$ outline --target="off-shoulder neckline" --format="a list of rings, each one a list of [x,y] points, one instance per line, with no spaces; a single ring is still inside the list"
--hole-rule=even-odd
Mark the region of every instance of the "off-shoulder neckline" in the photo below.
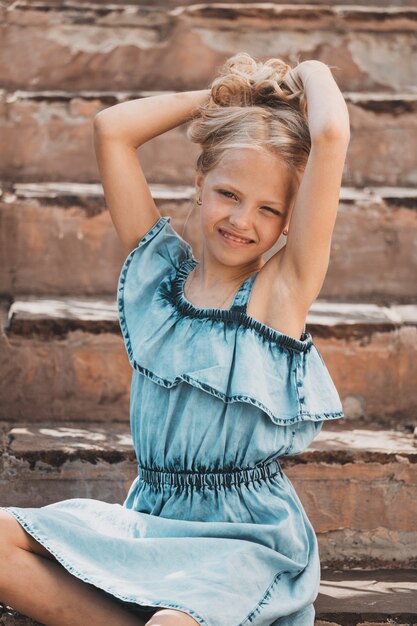
[[[182,263],[185,267],[181,277],[183,279],[181,283],[180,290],[181,295],[184,302],[198,310],[210,312],[217,311],[224,311],[237,310],[241,309],[246,310],[247,302],[248,302],[254,281],[259,271],[254,272],[251,276],[244,280],[235,292],[231,305],[228,309],[222,308],[215,308],[199,307],[190,302],[186,296],[184,287],[188,276],[191,272],[199,263],[193,256]],[[245,304],[239,304],[243,300]]]
[[[188,275],[199,262],[192,256],[182,261],[177,268],[172,280],[173,288],[173,294],[176,305],[179,312],[186,316],[198,318],[207,318],[223,320],[231,325],[236,322],[245,327],[253,329],[269,341],[285,348],[290,348],[302,352],[306,351],[312,346],[313,342],[311,334],[307,331],[302,333],[300,340],[277,330],[252,317],[244,311],[232,308],[227,309],[215,308],[201,308],[194,305],[185,297],[184,290],[184,285]],[[257,274],[255,273],[242,283],[235,295],[233,302],[234,303],[239,293],[246,288],[247,283],[252,284]]]

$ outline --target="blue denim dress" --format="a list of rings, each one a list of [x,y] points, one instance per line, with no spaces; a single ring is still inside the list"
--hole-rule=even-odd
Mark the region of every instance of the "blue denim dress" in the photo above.
[[[122,505],[85,498],[69,499],[38,508],[5,507],[35,539],[48,549],[71,574],[93,585],[139,615],[148,615],[164,607],[182,610],[202,626],[313,626],[315,614],[313,603],[319,591],[320,566],[317,537],[293,486],[281,467],[277,457],[302,453],[319,432],[325,420],[343,417],[339,395],[310,334],[304,330],[299,340],[274,330],[245,313],[256,273],[240,285],[230,309],[199,309],[185,298],[183,287],[188,274],[197,264],[190,245],[177,234],[165,215],[158,220],[124,261],[118,284],[119,321],[132,370],[130,424],[139,470]]]

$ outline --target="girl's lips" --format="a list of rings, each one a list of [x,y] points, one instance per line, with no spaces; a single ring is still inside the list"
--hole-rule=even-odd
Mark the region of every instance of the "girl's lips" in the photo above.
[[[228,237],[224,236],[222,229],[218,229],[218,231],[221,236],[222,240],[226,242],[230,245],[234,247],[238,247],[247,246],[254,242],[253,241],[249,241],[245,242],[237,241]]]

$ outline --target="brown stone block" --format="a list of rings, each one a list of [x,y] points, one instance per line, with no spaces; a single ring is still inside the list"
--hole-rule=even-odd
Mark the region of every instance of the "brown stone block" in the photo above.
[[[11,185],[0,198],[0,231],[6,234],[0,252],[0,260],[3,271],[0,275],[0,292],[16,296],[20,294],[76,295],[115,294],[118,276],[125,258],[103,198],[101,186],[64,183],[31,183]],[[333,236],[329,267],[320,295],[321,299],[348,299],[352,301],[387,301],[394,299],[400,302],[413,302],[417,296],[417,283],[415,279],[417,264],[417,251],[415,245],[417,234],[417,194],[410,189],[388,188],[370,188],[364,191],[343,187]],[[151,185],[151,192],[162,214],[171,216],[173,228],[192,245],[195,258],[201,258],[199,214],[193,205],[194,187]],[[265,261],[285,243],[283,235],[265,257]]]
[[[5,342],[2,351],[0,363],[1,379],[0,390],[1,400],[0,419],[14,419],[29,418],[36,422],[45,418],[64,420],[69,418],[77,420],[89,419],[129,421],[129,391],[131,370],[121,338],[115,334],[102,333],[98,334],[87,333],[79,330],[69,332],[63,337],[50,341],[14,337]]]
[[[318,338],[314,341],[322,354],[337,387],[340,391],[346,413],[353,418],[377,416],[382,419],[391,415],[391,419],[407,415],[412,419],[417,407],[416,382],[414,375],[417,352],[417,327],[405,326],[387,333],[374,332],[358,341],[352,340],[345,341],[329,340],[322,342]]]
[[[371,300],[378,297],[385,301],[392,299],[417,298],[417,283],[415,279],[417,264],[417,253],[415,245],[417,226],[417,215],[411,189],[376,187],[360,191],[350,188],[341,188],[339,208],[332,240],[329,268],[321,292],[321,297]]]
[[[353,568],[364,566],[369,567],[377,567],[385,564],[395,568],[404,565],[415,568],[417,561],[417,531],[398,531],[386,528],[382,526],[368,530],[347,528],[342,526],[337,530],[317,533],[321,561],[327,565],[334,567],[349,566]],[[314,513],[308,515],[313,519]],[[309,511],[308,504],[305,510]]]
[[[178,0],[131,0],[128,4],[141,6],[173,8],[178,7]],[[414,0],[396,0],[395,3],[391,0],[367,0],[366,7],[405,7],[409,6],[414,7]],[[262,4],[261,0],[242,0],[238,3],[243,6],[248,4],[253,5]],[[312,0],[308,4],[320,6],[329,4],[328,0]],[[70,3],[82,6],[86,4],[91,4],[91,0],[74,0]],[[48,6],[62,6],[62,0],[48,0]],[[126,4],[126,0],[110,0],[108,4],[122,5]],[[194,0],[182,0],[181,6],[187,6],[196,4]],[[338,5],[352,5],[352,0],[338,0]],[[225,6],[236,4],[235,0],[226,0],[221,4]],[[293,5],[306,5],[305,0],[294,0]],[[278,5],[285,4],[289,4],[284,0],[276,0],[274,4]],[[106,1],[101,3],[105,5]]]
[[[135,476],[136,462],[121,462],[117,464],[111,464],[101,461],[94,466],[89,464],[87,473],[87,462],[77,461],[70,461],[58,472],[53,468],[38,476],[32,476],[36,473],[27,467],[26,463],[9,460],[5,457],[3,473],[8,481],[0,483],[0,500],[3,506],[43,506],[54,502],[72,498],[89,498],[101,500],[111,503],[121,503],[126,496],[129,487]],[[10,479],[11,474],[17,474],[19,478]]]
[[[108,211],[100,210],[96,215],[90,215],[81,207],[40,206],[36,201],[28,204],[10,206],[0,205],[0,227],[2,232],[7,235],[2,253],[4,261],[0,282],[2,293],[17,293],[21,290],[28,293],[60,294],[81,293],[87,294],[115,293],[118,273],[124,260]]]
[[[0,253],[2,269],[0,276],[0,292],[14,294],[21,292],[27,293],[95,295],[100,294],[116,294],[117,281],[125,256],[103,199],[101,186],[73,185],[74,192],[67,183],[65,192],[59,191],[59,186],[40,184],[40,188],[28,186],[29,197],[17,196],[13,193],[4,193],[0,202],[0,231],[6,234]],[[170,204],[173,226],[181,234],[191,202],[185,202],[179,190],[171,189],[171,202],[162,200],[157,202],[164,214],[166,204]],[[192,190],[187,190],[188,198]],[[175,212],[171,209],[175,203]],[[191,219],[188,226],[195,220]]]
[[[307,466],[299,464],[285,471],[294,484],[297,492],[311,515],[316,531],[320,533],[346,528],[354,530],[376,530],[380,527],[387,528],[396,533],[405,532],[417,533],[415,522],[416,513],[409,503],[417,501],[417,463],[398,460],[397,464],[393,462],[384,464],[368,462],[339,465],[321,463],[316,465],[311,463]],[[327,507],[320,506],[325,499]]]
[[[346,162],[347,171],[344,175],[349,184],[354,186],[364,184],[389,185],[397,185],[401,181],[409,185],[415,185],[417,181],[417,175],[415,150],[412,146],[417,138],[417,123],[416,108],[417,100],[412,94],[401,103],[393,98],[389,101],[380,100],[376,94],[367,101],[365,94],[352,94],[351,99],[347,93],[351,135]],[[401,174],[397,169],[400,162]]]
[[[343,89],[385,89],[388,81],[393,91],[410,89],[416,82],[415,68],[403,58],[412,58],[415,42],[415,11],[406,7],[376,7],[281,5],[274,3],[245,5],[239,4],[218,7],[211,3],[165,8],[138,6],[136,11],[121,5],[104,11],[100,5],[70,5],[56,7],[45,4],[13,3],[5,13],[6,28],[1,47],[0,82],[9,89],[31,86],[40,89],[91,89],[96,90],[111,89],[192,89],[205,88],[222,62],[237,51],[242,49],[259,58],[280,57],[294,65],[299,60],[316,58],[336,67],[336,76]]]
[[[146,92],[100,94],[57,92],[30,92],[0,93],[0,128],[4,140],[1,154],[2,178],[12,181],[77,181],[81,183],[100,181],[93,145],[93,117],[99,111],[123,101],[146,97]],[[417,181],[414,152],[417,141],[417,94],[405,94],[393,95],[386,92],[382,94],[344,93],[350,115],[351,137],[342,179],[345,185],[415,185]],[[187,123],[148,141],[138,149],[137,153],[148,181],[154,183],[188,184],[194,186],[195,165],[201,148],[186,138]]]
[[[96,97],[64,93],[40,94],[21,93],[9,94],[0,92],[0,127],[3,139],[1,159],[2,178],[17,181],[44,181],[46,171],[48,182],[65,180],[83,183],[94,181],[100,182],[93,144],[93,116],[107,106],[111,106],[122,100],[111,95],[107,100],[102,93]],[[199,152],[198,147],[185,139],[185,125],[167,132],[138,148],[138,154],[148,179],[157,182],[177,181],[183,183],[186,176],[193,182],[194,165]],[[132,93],[131,99],[139,96]],[[179,155],[175,155],[180,145]]]
[[[3,437],[6,441],[0,463],[0,498],[1,506],[42,506],[60,500],[79,497],[98,499],[108,502],[121,503],[126,496],[130,485],[137,474],[137,465],[131,437],[126,426],[112,422],[111,431],[107,431],[103,425],[91,423],[85,428],[82,423],[79,428],[73,423],[65,422],[59,425],[46,424],[37,428],[18,426],[10,429]]]
[[[322,572],[322,578],[318,596],[315,602],[316,618],[344,625],[371,626],[381,626],[396,625],[411,626],[416,623],[417,591],[417,575],[415,570],[409,569],[390,570],[386,569],[359,569],[352,572],[348,567],[340,571],[330,568]]]
[[[325,426],[306,451],[300,455],[282,458],[281,464],[286,474],[291,481],[317,533],[321,559],[329,566],[340,567],[344,566],[357,567],[366,563],[368,567],[376,567],[385,562],[394,567],[407,563],[413,568],[417,562],[417,528],[415,524],[416,514],[413,503],[417,502],[417,447],[415,437],[397,431],[356,429],[333,432]]]

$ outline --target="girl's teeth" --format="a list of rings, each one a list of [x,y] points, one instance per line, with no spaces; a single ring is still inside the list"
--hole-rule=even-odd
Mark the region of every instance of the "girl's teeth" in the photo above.
[[[227,238],[229,238],[238,242],[247,243],[249,243],[249,240],[245,240],[235,237],[231,235],[230,235],[224,231],[222,231],[222,234]]]

